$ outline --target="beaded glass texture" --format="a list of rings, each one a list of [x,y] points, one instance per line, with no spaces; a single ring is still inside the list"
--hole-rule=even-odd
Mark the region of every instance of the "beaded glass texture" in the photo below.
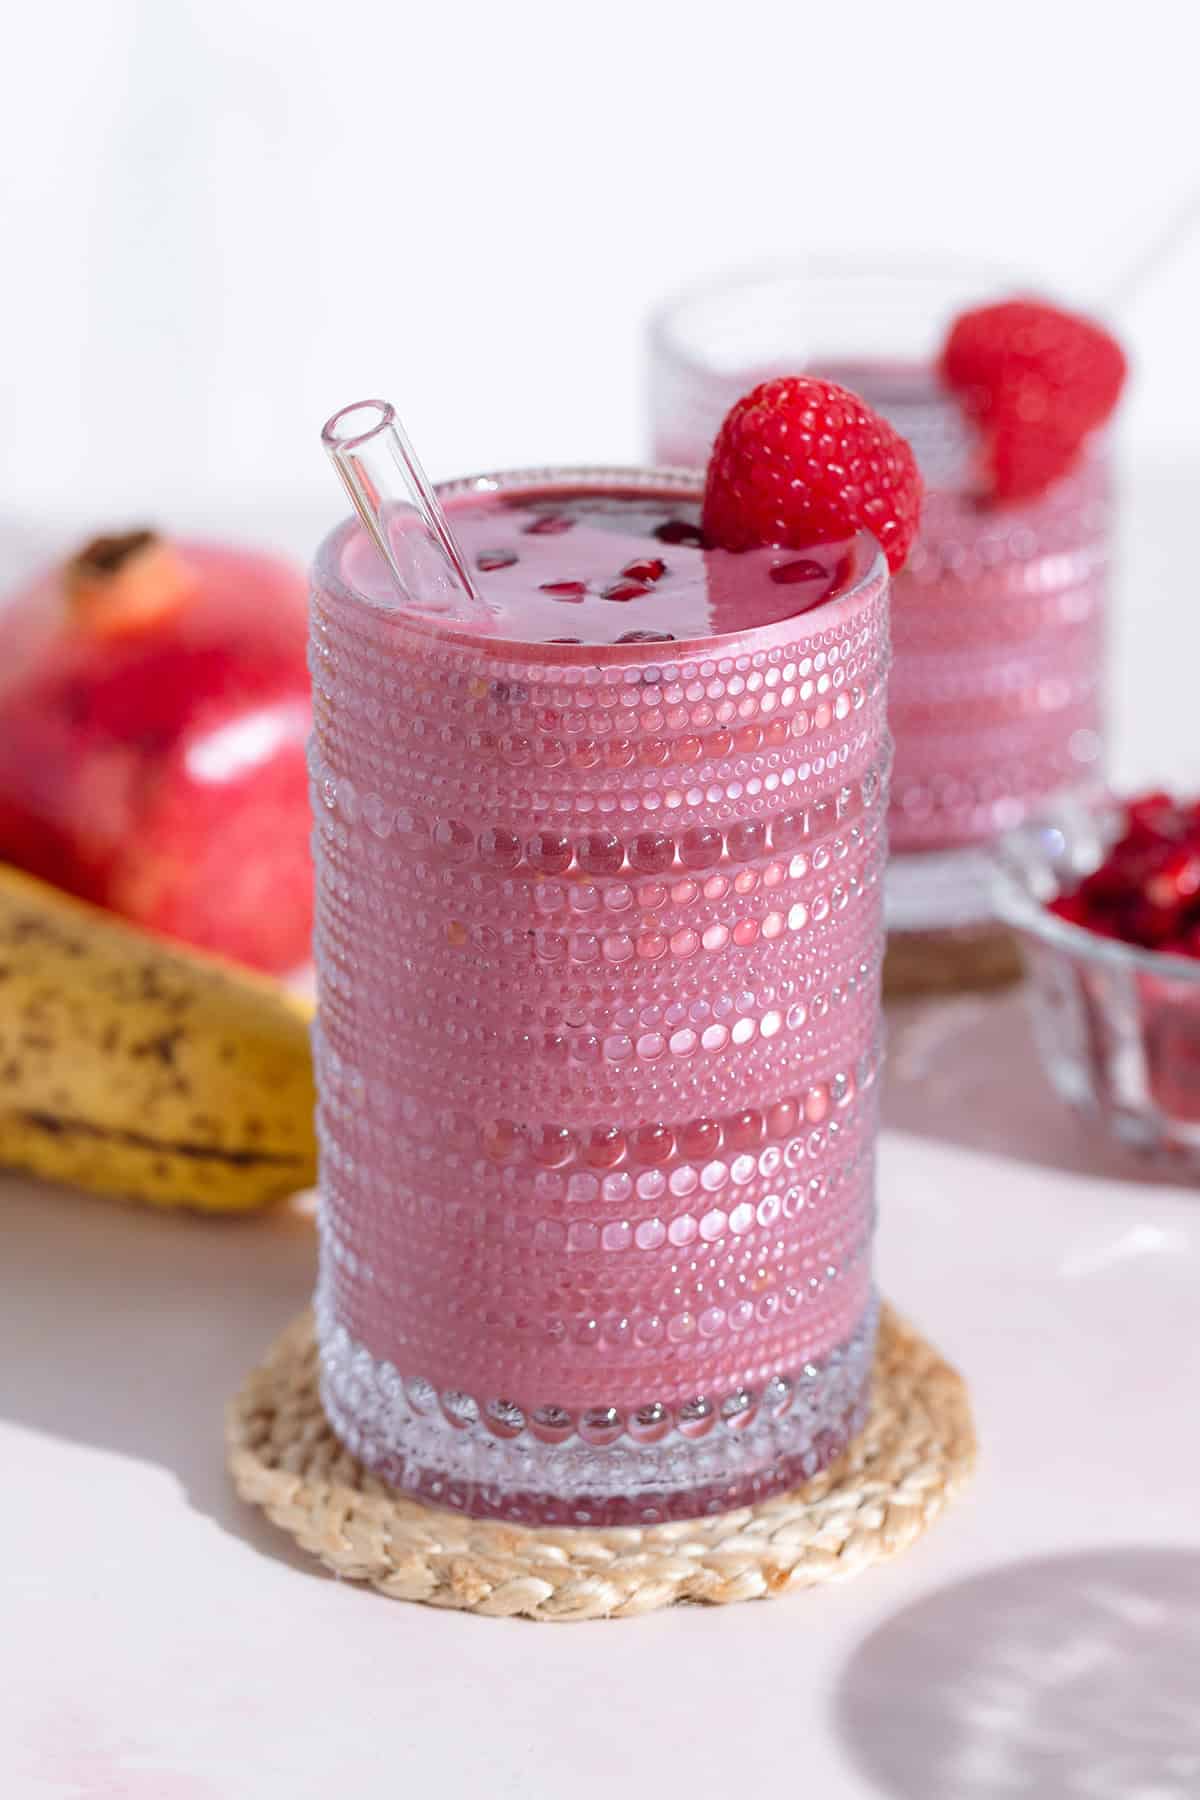
[[[343,579],[350,522],[327,538],[314,569],[311,648],[319,1022],[316,1039],[321,1155],[321,1260],[316,1310],[326,1412],[345,1444],[392,1484],[440,1504],[514,1520],[645,1522],[723,1510],[806,1479],[841,1451],[863,1417],[877,1315],[871,1271],[887,780],[888,581],[881,554],[847,592],[793,620],[703,642],[579,647],[497,641],[369,602]],[[586,487],[697,496],[695,477],[573,469],[488,478],[508,490]]]

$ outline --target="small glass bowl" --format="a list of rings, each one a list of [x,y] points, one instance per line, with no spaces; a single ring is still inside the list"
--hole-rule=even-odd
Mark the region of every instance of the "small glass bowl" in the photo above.
[[[1200,1180],[1200,961],[1128,945],[1066,921],[1047,910],[1047,902],[1097,868],[1122,827],[1125,809],[1111,799],[1101,804],[1066,803],[1002,838],[993,856],[996,911],[1018,936],[1026,963],[1036,1039],[1048,1076],[1061,1097],[1080,1112],[1099,1120],[1123,1144],[1168,1160],[1176,1171]]]

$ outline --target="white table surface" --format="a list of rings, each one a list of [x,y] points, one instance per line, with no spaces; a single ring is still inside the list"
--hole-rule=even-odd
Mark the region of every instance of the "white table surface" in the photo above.
[[[328,1577],[231,1493],[222,1464],[222,1406],[274,1333],[305,1304],[313,1274],[313,1227],[298,1213],[235,1222],[148,1214],[13,1179],[0,1180],[0,1795],[9,1800],[320,1800],[436,1789],[441,1795],[610,1796],[677,1790],[728,1796],[785,1788],[822,1800],[1074,1800],[1193,1800],[1200,1791],[1200,1467],[1196,1425],[1200,1192],[1152,1179],[1080,1129],[1044,1091],[1018,994],[910,1007],[894,1015],[881,1172],[883,1288],[969,1375],[984,1453],[974,1488],[908,1557],[847,1584],[775,1602],[554,1629],[401,1605]],[[1119,771],[1187,779],[1200,764],[1195,691],[1200,632],[1189,532],[1200,471],[1152,472],[1130,485],[1115,687]]]

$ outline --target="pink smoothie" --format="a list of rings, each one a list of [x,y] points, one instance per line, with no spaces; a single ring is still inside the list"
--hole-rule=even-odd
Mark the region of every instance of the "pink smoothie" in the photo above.
[[[591,646],[683,642],[775,623],[806,612],[848,586],[874,554],[868,537],[797,551],[770,549],[736,555],[704,548],[698,499],[617,489],[600,493],[556,487],[504,493],[469,491],[450,497],[447,509],[454,533],[491,616],[475,628],[491,639],[542,645]],[[362,594],[388,604],[392,586],[372,544],[359,532],[345,546],[343,574]]]
[[[317,1307],[327,1411],[342,1438],[386,1479],[440,1503],[513,1518],[644,1520],[722,1509],[806,1476],[839,1451],[862,1416],[874,1328],[871,1258],[886,739],[887,569],[868,539],[810,552],[729,556],[702,548],[695,482],[619,472],[448,492],[452,522],[493,614],[477,631],[403,611],[358,528],[343,525],[321,549],[313,590],[314,796],[317,824],[322,1263]]]
[[[892,585],[894,664],[890,690],[890,721],[896,747],[889,829],[892,854],[967,847],[988,840],[1061,794],[1095,781],[1102,745],[1104,631],[1109,569],[1109,476],[1103,443],[1086,451],[1077,468],[1042,494],[1021,503],[994,504],[980,490],[977,443],[956,398],[942,387],[930,366],[875,364],[838,365],[831,373],[888,415],[913,443],[927,484],[919,537],[907,564]]]

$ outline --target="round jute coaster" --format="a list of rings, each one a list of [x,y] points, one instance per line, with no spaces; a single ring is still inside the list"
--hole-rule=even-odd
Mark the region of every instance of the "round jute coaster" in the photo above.
[[[1023,966],[1014,934],[1000,924],[990,923],[982,926],[930,932],[908,931],[888,934],[883,971],[883,991],[885,999],[957,993],[995,988],[1019,980]]]
[[[321,1409],[311,1315],[302,1316],[283,1333],[228,1408],[227,1459],[237,1491],[335,1574],[371,1584],[387,1596],[490,1615],[564,1621],[638,1615],[681,1600],[717,1604],[770,1597],[848,1577],[909,1548],[965,1483],[975,1462],[976,1443],[965,1384],[929,1344],[885,1306],[881,1316],[871,1405],[866,1426],[838,1461],[800,1488],[722,1515],[651,1526],[610,1528],[523,1527],[435,1509],[401,1495],[369,1475],[335,1438]]]

